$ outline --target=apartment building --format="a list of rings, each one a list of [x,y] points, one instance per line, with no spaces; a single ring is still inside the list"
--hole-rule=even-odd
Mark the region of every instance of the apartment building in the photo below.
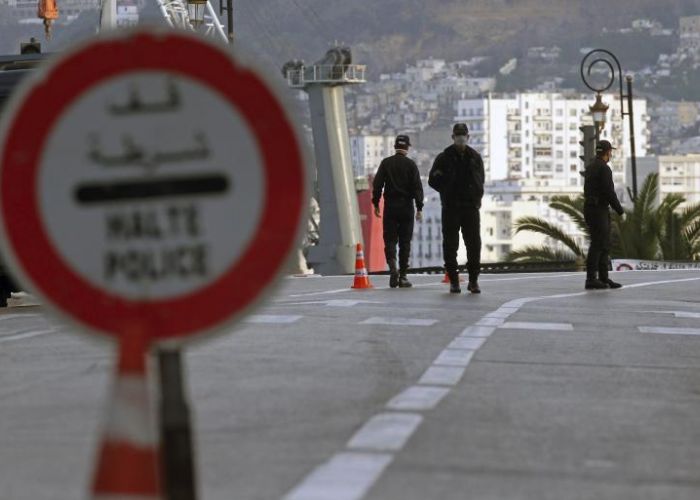
[[[592,95],[567,96],[559,93],[521,93],[513,95],[490,94],[484,98],[460,100],[457,104],[457,114],[454,120],[466,122],[469,126],[472,144],[483,156],[487,180],[514,179],[550,179],[563,180],[567,187],[582,187],[582,179],[579,173],[583,166],[579,157],[581,150],[579,143],[581,139],[580,126],[593,123],[589,108],[595,102]],[[622,186],[626,183],[624,167],[626,158],[630,156],[629,133],[629,118],[621,116],[619,97],[611,95],[603,97],[610,108],[607,114],[607,123],[600,137],[611,141],[618,149],[611,164],[616,182]],[[634,122],[637,157],[646,156],[649,138],[646,99],[634,99]]]
[[[697,55],[697,52],[700,48],[700,16],[689,16],[687,17],[681,17],[679,22],[680,26],[680,51],[689,53],[692,55]]]
[[[686,204],[691,204],[700,203],[700,154],[687,154],[689,155],[658,156],[659,188],[659,193],[662,198],[667,194],[674,193],[682,195],[686,200]]]
[[[394,142],[395,136],[381,135],[351,135],[350,140],[351,160],[353,167],[353,173],[355,177],[363,177],[375,173],[382,159],[386,157],[394,154]]]

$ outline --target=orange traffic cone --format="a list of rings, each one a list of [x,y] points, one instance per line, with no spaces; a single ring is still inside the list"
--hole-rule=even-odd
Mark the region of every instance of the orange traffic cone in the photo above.
[[[441,283],[449,284],[450,282],[449,276],[448,273],[445,273],[444,277]],[[463,276],[459,275],[459,282],[463,284],[464,280]]]
[[[113,395],[99,454],[94,479],[92,494],[92,500],[109,500],[113,499],[128,500],[162,500],[159,478],[159,446],[152,425],[148,386],[146,378],[145,352],[129,350],[122,345],[113,390]]]
[[[367,289],[374,288],[370,281],[364,260],[364,255],[361,242],[356,245],[356,261],[354,282],[351,288],[356,289]]]

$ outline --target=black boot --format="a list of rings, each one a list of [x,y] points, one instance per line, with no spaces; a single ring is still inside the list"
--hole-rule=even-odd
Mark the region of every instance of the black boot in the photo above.
[[[587,279],[585,283],[585,288],[586,290],[597,289],[605,289],[610,288],[608,284],[596,278],[592,278],[594,279]]]
[[[390,288],[395,288],[398,286],[399,278],[399,274],[397,269],[395,260],[389,260],[387,263],[389,267],[390,276],[389,283]]]
[[[406,274],[405,272],[401,272],[398,281],[398,286],[401,288],[410,288],[413,286],[411,282],[407,280]]]
[[[481,292],[480,288],[476,279],[470,279],[467,286],[468,291],[474,294],[480,294]]]
[[[623,285],[612,280],[608,278],[609,279],[601,280],[602,281],[607,284],[610,289],[618,289],[622,287]]]
[[[457,294],[461,293],[461,289],[459,279],[459,274],[456,272],[452,273],[448,273],[449,278],[450,282],[450,293]]]

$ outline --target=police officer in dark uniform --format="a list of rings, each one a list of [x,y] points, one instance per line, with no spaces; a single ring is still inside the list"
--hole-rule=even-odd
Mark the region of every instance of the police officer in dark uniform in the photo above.
[[[584,209],[585,220],[588,226],[591,239],[586,263],[587,273],[585,289],[595,289],[620,288],[622,285],[611,280],[608,275],[608,268],[610,248],[610,207],[622,216],[624,211],[615,192],[612,171],[608,163],[611,158],[613,147],[608,140],[600,140],[596,147],[596,158],[587,166],[582,174],[585,178],[584,189],[585,204]]]
[[[389,287],[410,288],[412,285],[406,276],[408,268],[414,224],[414,202],[416,208],[415,219],[421,221],[424,202],[424,195],[419,172],[415,162],[407,157],[411,141],[407,135],[397,135],[394,146],[395,154],[382,160],[373,182],[373,195],[372,200],[375,216],[380,218],[379,201],[384,192],[383,236],[385,247],[385,255],[390,273]],[[397,270],[396,251],[397,241],[399,248],[399,261]]]
[[[457,254],[459,243],[459,234],[460,228],[467,252],[467,268],[469,276],[468,290],[472,293],[481,293],[478,283],[481,247],[479,210],[484,192],[484,168],[482,159],[479,153],[467,145],[469,135],[467,125],[463,123],[458,123],[453,126],[452,144],[436,157],[429,175],[429,185],[440,193],[442,208],[443,253],[446,271],[449,277],[451,293],[461,293],[457,268]]]

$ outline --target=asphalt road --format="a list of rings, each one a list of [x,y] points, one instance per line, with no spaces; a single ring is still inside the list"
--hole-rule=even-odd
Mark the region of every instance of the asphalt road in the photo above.
[[[389,290],[383,277],[373,277],[374,290],[350,291],[351,278],[288,278],[267,305],[228,334],[188,347],[186,360],[189,390],[194,412],[200,500],[289,500],[539,500],[620,499],[697,500],[700,496],[700,271],[620,272],[613,277],[627,286],[620,290],[584,292],[582,274],[484,275],[481,280],[483,294],[452,296],[437,276],[415,276],[413,290]],[[87,499],[112,369],[113,348],[106,342],[74,334],[43,315],[41,307],[3,309],[0,315],[0,500]]]

